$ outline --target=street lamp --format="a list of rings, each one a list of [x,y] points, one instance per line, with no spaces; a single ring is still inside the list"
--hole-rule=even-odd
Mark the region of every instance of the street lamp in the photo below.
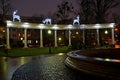
[[[108,34],[108,32],[109,31],[105,30],[105,34]]]
[[[76,35],[80,34],[78,33],[80,32],[76,32]]]
[[[63,38],[59,37],[58,40],[61,41],[62,39]]]
[[[48,30],[48,34],[51,35],[51,30]]]
[[[50,31],[52,30],[48,30],[49,38],[49,53],[51,53],[51,37],[50,37],[52,32]]]

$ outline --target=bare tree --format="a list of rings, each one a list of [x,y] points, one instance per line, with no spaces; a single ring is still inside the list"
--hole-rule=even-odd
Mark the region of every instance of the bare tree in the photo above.
[[[116,25],[120,25],[120,21],[119,23],[120,19],[120,16],[116,14],[112,13],[112,20],[115,24],[116,22]]]
[[[6,14],[7,15],[11,8],[10,5],[10,0],[0,0],[0,12],[1,16],[0,17],[0,21],[3,22],[5,18]]]
[[[80,12],[83,18],[82,17],[82,21],[85,23],[101,23],[105,22],[105,20],[106,16],[110,14],[109,11],[111,8],[116,7],[119,3],[114,0],[77,0],[77,4],[79,5],[80,9],[79,10],[79,14]]]
[[[73,3],[68,2],[67,0],[63,0],[63,2],[59,5],[58,6],[58,11],[56,13],[57,17],[61,22],[62,23],[66,23],[67,21],[67,19],[68,21],[70,17],[69,17],[72,12],[73,12],[73,8],[74,8],[72,4]]]
[[[109,9],[116,7],[119,3],[114,0],[95,0],[94,3],[95,8],[94,11],[96,15],[95,14],[96,18],[96,22],[97,22],[101,23],[106,22],[105,19],[106,16],[110,14],[111,13],[107,10],[111,10]]]
[[[76,8],[75,14],[79,14],[80,16],[81,23],[91,23],[95,20],[93,20],[94,16],[93,10],[93,6],[92,3],[93,5],[93,0],[76,0],[79,7],[78,8],[77,10]]]

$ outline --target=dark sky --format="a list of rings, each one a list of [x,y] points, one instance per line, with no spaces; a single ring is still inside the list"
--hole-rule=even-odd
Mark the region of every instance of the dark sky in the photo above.
[[[57,10],[57,5],[62,4],[60,3],[64,0],[11,0],[11,4],[13,8],[13,10],[16,10],[16,8],[19,12],[18,11],[19,15],[26,16],[32,16],[37,14],[38,15],[42,14],[47,15],[48,15],[49,12],[53,13],[54,12]],[[70,1],[74,4],[76,0],[68,0]]]
[[[11,4],[14,11],[15,10],[17,9],[18,10],[18,14],[21,16],[29,16],[38,15],[42,14],[47,15],[50,13],[54,13],[57,9],[57,5],[62,4],[60,3],[64,0],[11,0]],[[119,15],[120,15],[120,6],[117,7],[117,8],[110,10],[113,12]],[[72,3],[75,9],[76,4],[76,0],[69,0],[71,3],[72,1]],[[120,0],[116,0],[116,1],[120,3]]]

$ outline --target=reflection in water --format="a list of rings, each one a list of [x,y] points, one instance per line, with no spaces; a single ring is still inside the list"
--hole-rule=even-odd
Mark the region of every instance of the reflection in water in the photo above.
[[[26,57],[12,58],[4,57],[0,57],[0,80],[11,80],[12,75],[15,70],[22,65],[32,60],[32,58],[30,57]]]
[[[41,55],[43,56],[38,56],[28,57],[24,57],[12,58],[4,57],[0,57],[0,80],[11,80],[12,75],[16,69],[22,65],[23,65],[28,62],[35,60],[39,59],[38,60],[38,62],[40,58],[43,58],[51,55]],[[43,60],[43,62],[47,63],[45,64],[50,64],[52,61],[53,64],[55,63],[51,60],[54,60],[50,57],[48,58]],[[104,60],[108,61],[111,60],[111,59],[109,59],[105,58],[107,59],[101,58],[94,58],[94,59],[102,61],[106,61]],[[84,56],[80,56],[76,55],[78,59],[79,58],[87,58]],[[65,54],[62,53],[60,53],[56,55],[59,55],[59,57],[63,57],[61,56]],[[114,59],[113,61],[113,58],[112,61],[116,62],[120,62],[120,60],[118,60]],[[60,60],[57,60],[62,62],[61,59],[57,58],[58,59]],[[52,65],[53,66],[55,67],[55,65]]]
[[[103,58],[97,58],[97,57],[93,59],[103,61]]]
[[[115,62],[120,63],[120,59],[115,59],[105,58],[101,58],[97,57],[92,59],[102,61],[112,62]]]
[[[64,55],[64,53],[58,53],[59,57],[60,56]]]
[[[7,71],[7,63],[5,57],[0,57],[0,76],[1,80],[6,80],[7,78],[6,79]]]
[[[25,57],[21,57],[20,60],[20,65],[23,65],[25,62]]]
[[[120,60],[116,59],[115,58],[114,62],[119,62],[120,64]]]
[[[112,61],[108,58],[105,58],[105,61],[109,61],[107,62]]]

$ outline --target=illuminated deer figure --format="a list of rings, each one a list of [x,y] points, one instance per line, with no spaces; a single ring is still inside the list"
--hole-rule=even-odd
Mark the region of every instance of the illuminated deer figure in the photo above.
[[[41,22],[45,23],[43,24],[51,24],[51,19],[49,18],[47,18]]]
[[[81,24],[78,22],[80,21],[79,16],[79,14],[76,19],[73,20],[73,25],[77,23],[77,24]]]
[[[18,10],[15,10],[13,13],[13,20],[14,22],[16,18],[19,22],[21,22],[21,20],[19,15],[16,15],[16,14]]]

